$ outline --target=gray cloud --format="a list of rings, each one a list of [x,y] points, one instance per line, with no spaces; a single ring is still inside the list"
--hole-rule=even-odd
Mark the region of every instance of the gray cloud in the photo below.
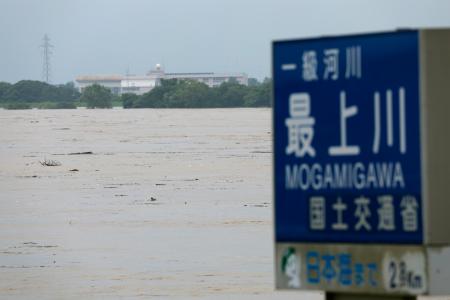
[[[175,0],[155,1],[133,0],[84,0],[72,1],[50,0],[0,0],[0,81],[14,82],[23,79],[41,79],[42,67],[41,39],[46,32],[55,46],[52,61],[52,79],[56,84],[69,81],[82,74],[124,74],[128,68],[133,74],[145,74],[155,63],[162,62],[170,72],[204,71],[221,72],[245,72],[252,76],[260,78],[270,75],[270,44],[272,40],[279,39],[373,31],[390,30],[401,27],[444,27],[450,25],[450,1],[386,0],[369,1],[365,0],[332,1],[316,0],[307,1],[231,0]]]

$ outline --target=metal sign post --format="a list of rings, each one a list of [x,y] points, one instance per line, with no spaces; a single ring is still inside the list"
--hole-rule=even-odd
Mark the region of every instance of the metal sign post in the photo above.
[[[274,191],[276,287],[282,289],[325,290],[329,299],[411,299],[418,295],[442,295],[450,293],[450,169],[450,30],[410,30],[394,32],[273,42]]]

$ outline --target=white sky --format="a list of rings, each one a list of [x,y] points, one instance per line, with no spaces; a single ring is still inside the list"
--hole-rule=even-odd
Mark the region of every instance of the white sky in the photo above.
[[[45,33],[49,35],[54,46],[52,60],[52,82],[59,83],[70,81],[81,74],[125,74],[128,67],[131,74],[144,74],[157,63],[164,63],[167,72],[245,72],[251,77],[263,78],[270,75],[270,42],[275,39],[296,38],[324,35],[390,30],[407,27],[450,27],[450,0],[310,0],[163,0],[79,0],[75,1],[53,0],[0,0],[0,81],[15,82],[22,79],[42,80],[42,52],[39,46]]]

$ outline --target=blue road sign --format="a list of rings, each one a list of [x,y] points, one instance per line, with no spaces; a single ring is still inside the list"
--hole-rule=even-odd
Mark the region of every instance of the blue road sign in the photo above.
[[[423,240],[422,223],[422,205],[419,91],[419,31],[400,31],[398,32],[275,42],[273,47],[274,111],[274,161],[276,242],[336,242],[421,244]]]

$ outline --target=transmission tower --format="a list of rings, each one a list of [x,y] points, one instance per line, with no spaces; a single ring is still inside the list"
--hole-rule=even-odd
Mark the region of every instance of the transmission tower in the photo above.
[[[51,58],[53,45],[50,44],[50,39],[47,34],[45,34],[43,39],[43,43],[40,48],[43,48],[43,69],[42,73],[43,79],[45,82],[50,83],[51,67],[50,58]]]

